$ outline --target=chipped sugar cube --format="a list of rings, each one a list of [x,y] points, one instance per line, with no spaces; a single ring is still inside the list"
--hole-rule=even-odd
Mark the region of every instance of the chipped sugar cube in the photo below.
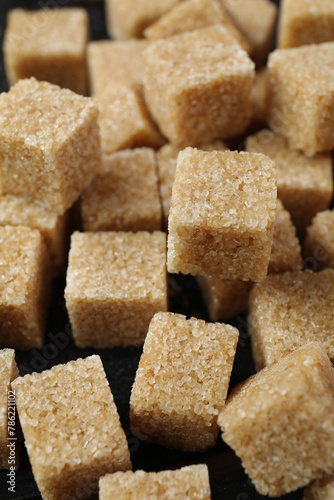
[[[249,44],[241,33],[236,27],[234,23],[225,9],[223,9],[219,0],[186,0],[179,3],[154,23],[145,30],[144,35],[150,40],[155,40],[202,28],[216,24],[220,24],[226,28],[247,53],[250,49]]]
[[[14,84],[21,79],[33,77],[41,81],[47,81],[62,87],[68,88],[77,93],[85,95],[87,91],[86,50],[88,40],[90,36],[89,31],[89,20],[87,10],[79,8],[71,8],[63,9],[58,8],[54,9],[43,9],[36,11],[31,11],[20,9],[14,9],[9,12],[4,40],[4,55],[6,71],[10,86]]]
[[[213,277],[198,276],[197,278],[202,291],[204,300],[206,304],[211,320],[216,321],[220,319],[225,320],[233,318],[240,314],[247,313],[249,296],[253,283],[239,280],[230,280]],[[268,274],[300,270],[302,266],[301,246],[296,236],[296,231],[291,221],[290,215],[284,208],[280,200],[277,200],[276,218],[274,228],[274,234],[268,270]]]
[[[327,269],[317,273],[307,270],[268,276],[265,281],[254,286],[250,295],[249,310],[249,328],[251,337],[253,356],[258,370],[268,365],[272,365],[292,351],[308,342],[315,340],[319,341],[331,359],[334,360],[333,338],[334,324],[334,317],[332,311],[332,305],[334,298],[334,270]]]
[[[72,226],[72,213],[73,209],[70,209],[62,215],[58,215],[46,209],[40,204],[28,201],[23,198],[10,195],[0,195],[0,225],[3,226],[7,225],[16,226],[24,225],[40,231],[44,239],[49,253],[55,274],[64,272],[67,260],[68,249],[69,245],[70,233]]]
[[[278,31],[278,47],[283,48],[298,47],[304,45],[334,41],[334,5],[332,0],[282,0],[280,11],[280,19]]]
[[[148,148],[140,148],[132,150],[124,150],[104,158],[102,168],[89,187],[82,193],[81,204],[83,223],[86,231],[139,231],[144,230],[148,231],[161,230],[162,218],[157,176],[155,155],[153,150]]]
[[[1,93],[0,98],[0,189],[4,194],[11,194],[41,203],[57,214],[62,214],[76,201],[82,190],[89,184],[100,168],[101,160],[100,133],[97,121],[98,108],[92,99],[80,96],[69,90],[60,88],[47,82],[39,82],[33,78],[18,81],[7,93]]]
[[[305,264],[313,270],[315,271],[321,269],[328,268],[334,268],[334,211],[330,210],[318,213],[314,218],[311,225],[307,229],[306,237],[304,243],[304,248]]]
[[[251,48],[250,53],[252,58],[256,63],[258,67],[265,63],[267,56],[274,38],[275,27],[277,15],[277,7],[271,0],[220,0],[221,4],[227,11],[237,27],[247,40]]]
[[[107,26],[110,37],[116,40],[126,40],[132,38],[140,38],[146,28],[181,0],[141,0],[139,3],[138,0],[106,0],[106,18]]]
[[[156,312],[167,310],[166,244],[166,235],[161,232],[150,233],[143,231],[138,233],[126,232],[75,232],[72,236],[65,294],[66,304],[73,331],[74,340],[77,346],[103,348],[116,346],[143,345],[150,321]]]
[[[91,94],[94,96],[99,94],[111,85],[115,86],[131,88],[142,88],[144,62],[143,55],[143,51],[148,47],[149,42],[142,40],[114,41],[105,40],[95,41],[89,43],[87,49],[87,61],[88,65]]]
[[[159,185],[165,226],[167,229],[168,223],[168,219],[172,194],[172,189],[175,178],[175,172],[176,170],[178,153],[181,151],[179,147],[169,144],[162,146],[157,153],[157,162],[159,178]],[[206,151],[212,151],[216,150],[221,151],[225,151],[229,149],[224,142],[217,140],[210,144],[199,145],[199,149]]]
[[[117,472],[113,474],[108,474],[100,479],[99,488],[99,500],[113,500],[117,497],[120,500],[127,500],[132,497],[134,492],[137,500],[146,500],[149,498],[163,500],[170,500],[172,495],[173,500],[211,500],[211,494],[208,469],[207,465],[190,465],[177,470],[156,472],[146,472],[141,470],[122,472]]]
[[[224,405],[227,393],[238,340],[238,330],[231,326],[218,323],[209,323],[193,318],[188,320],[183,315],[162,312],[155,315],[151,321],[130,398],[130,415],[131,429],[134,435],[143,440],[156,443],[183,451],[203,451],[215,445],[218,434],[217,416]]]
[[[18,422],[16,417],[15,400],[15,395],[11,389],[11,382],[16,379],[19,375],[18,369],[15,360],[15,351],[11,349],[4,349],[0,351],[0,470],[5,469],[18,468],[20,456],[20,435],[18,431]]]
[[[168,272],[210,276],[215,276],[220,278],[259,281],[263,280],[267,274],[273,237],[277,198],[276,185],[276,172],[274,163],[264,155],[258,154],[231,152],[204,152],[191,148],[187,148],[179,154],[175,181],[173,187],[171,208],[169,218],[168,255]]]
[[[306,488],[304,492],[304,496],[303,500],[334,500],[334,477],[332,474],[321,479],[318,479],[314,481]]]
[[[326,43],[317,45],[312,45],[296,48],[275,50],[270,56],[268,63],[268,87],[269,123],[273,131],[286,138],[291,148],[299,149],[309,156],[313,156],[317,153],[329,151],[334,148],[334,43]]]
[[[16,394],[17,409],[30,461],[35,479],[42,497],[51,500],[59,500],[65,498],[84,498],[98,492],[98,480],[103,474],[128,470],[132,468],[126,437],[121,425],[119,417],[100,357],[94,355],[83,359],[78,359],[42,372],[17,378],[11,385]]]
[[[307,485],[313,480],[332,472],[334,468],[333,446],[334,442],[334,419],[332,410],[334,399],[334,372],[332,364],[323,350],[316,341],[303,346],[271,367],[266,368],[243,383],[233,391],[218,419],[223,432],[223,439],[236,453],[242,459],[242,465],[260,494],[276,497],[286,494]]]
[[[1,296],[0,301],[0,346],[23,350],[43,347],[44,333],[47,313],[51,291],[51,270],[46,246],[39,231],[31,228],[20,226],[1,226],[0,231],[0,260],[1,264],[0,281]]]
[[[284,207],[288,210],[300,236],[304,237],[307,226],[318,212],[326,210],[330,205],[333,194],[333,172],[331,155],[326,153],[316,155],[312,158],[307,157],[299,151],[290,149],[286,140],[268,129],[265,129],[252,136],[248,137],[246,144],[247,151],[254,153],[262,153],[269,157],[275,162],[277,170],[277,186],[278,196],[283,203]]]
[[[132,88],[122,87],[110,85],[102,90],[95,98],[99,108],[99,125],[101,130],[103,154],[108,155],[120,150],[124,149],[140,147],[151,147],[153,148],[162,146],[165,142],[149,116],[142,96],[140,92]]]
[[[164,136],[172,143],[180,147],[195,146],[201,143],[208,143],[218,138],[228,138],[243,132],[249,124],[252,110],[251,93],[255,74],[254,64],[227,29],[219,24],[205,28],[185,33],[152,43],[144,53],[146,63],[144,79],[144,94],[149,109]]]

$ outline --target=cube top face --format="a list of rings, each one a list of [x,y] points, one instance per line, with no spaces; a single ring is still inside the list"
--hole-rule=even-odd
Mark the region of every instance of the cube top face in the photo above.
[[[144,54],[147,65],[147,72],[155,71],[159,80],[164,88],[164,92],[171,96],[178,96],[181,100],[183,94],[188,90],[220,80],[236,75],[246,74],[254,70],[254,65],[247,55],[227,29],[218,25],[205,28],[166,39],[157,41],[151,44]]]
[[[195,412],[198,418],[207,418],[214,419],[224,405],[227,392],[238,339],[238,332],[233,326],[214,323],[208,323],[194,318],[187,320],[184,316],[170,313],[157,313],[152,319],[137,373],[131,396],[131,403],[136,413],[142,408],[149,406],[156,406],[164,413],[171,414],[175,411],[182,414],[187,414]]]
[[[147,148],[139,148],[131,150],[124,150],[104,158],[102,168],[90,186],[83,192],[81,207],[85,230],[100,231],[117,230],[128,231],[149,230],[161,230],[161,208],[159,196],[155,156],[153,149]]]
[[[42,243],[42,238],[39,231],[23,226],[2,226],[0,229],[0,286],[1,295],[0,304],[5,305],[25,305],[29,291],[32,278],[36,273],[36,262],[39,257]]]
[[[151,233],[143,231],[138,233],[124,232],[74,233],[72,237],[65,297],[70,300],[122,300],[126,297],[127,301],[145,300],[148,296],[152,299],[165,295],[166,279],[166,235],[159,231]]]
[[[5,43],[8,49],[12,54],[16,53],[21,56],[26,55],[33,57],[75,55],[84,55],[89,35],[89,23],[88,14],[85,9],[77,8],[59,9],[45,9],[34,11],[30,11],[22,9],[15,9],[11,11],[8,16],[8,22],[7,33],[5,37]]]
[[[270,73],[289,85],[290,91],[294,90],[298,98],[307,92],[308,97],[317,100],[319,97],[329,95],[334,89],[334,43],[325,43],[317,45],[309,45],[297,48],[275,50],[269,57],[268,66]]]
[[[90,72],[91,93],[95,95],[104,90],[111,82],[113,85],[138,85],[142,83],[144,62],[143,59],[143,51],[148,47],[149,42],[145,40],[111,41],[94,41],[89,43],[87,50],[88,65]],[[126,66],[123,61],[127,61]]]
[[[333,450],[334,422],[332,409],[334,402],[334,372],[332,364],[317,342],[312,342],[292,353],[271,367],[263,370],[236,388],[219,417],[218,421],[222,428],[224,441],[231,446],[242,460],[243,466],[260,494],[277,497],[283,495],[308,484],[312,480],[333,470]]]
[[[48,486],[48,478],[55,478],[64,473],[64,467],[74,471],[78,467],[91,464],[94,460],[104,456],[109,456],[122,464],[125,470],[131,467],[130,458],[125,436],[120,424],[119,418],[100,357],[95,354],[85,359],[78,359],[43,372],[20,377],[11,385],[16,393],[16,401],[20,419],[35,477],[41,490],[42,485]]]
[[[174,500],[196,499],[199,500],[210,500],[211,496],[208,469],[206,465],[193,465],[184,467],[181,469],[172,471],[152,472],[137,471],[117,472],[113,474],[108,474],[100,479],[100,500],[110,500],[114,499],[116,494],[119,500],[125,500],[131,498],[135,491],[135,495],[138,500],[145,500],[148,498],[158,498],[161,500],[166,500],[171,499],[171,494]]]
[[[334,40],[333,32],[334,22],[334,3],[330,0],[318,0],[315,2],[311,0],[282,0],[278,45],[283,48],[295,47],[315,43],[320,43]]]
[[[97,116],[97,107],[92,99],[80,96],[71,91],[46,82],[40,82],[33,78],[18,81],[7,93],[0,94],[0,137],[2,142],[1,153],[2,158],[4,148],[17,147],[17,155],[23,151],[27,154],[32,154],[31,151],[37,151],[45,165],[45,171],[48,172],[48,162],[54,161],[54,157],[72,136],[90,119],[92,114]]]
[[[334,270],[326,269],[318,273],[314,273],[308,270],[304,271],[289,272],[279,275],[269,275],[263,282],[256,285],[252,290],[250,298],[250,324],[253,352],[258,368],[268,365],[272,365],[284,356],[307,342],[318,340],[326,351],[330,358],[334,359],[333,337],[334,321],[332,310],[332,304],[334,297]]]
[[[173,189],[171,213],[184,225],[202,226],[210,230],[218,230],[224,232],[240,232],[252,234],[263,231],[274,224],[276,209],[276,179],[275,164],[268,158],[260,154],[229,152],[205,152],[191,148],[187,148],[179,154],[175,181]]]
[[[300,190],[313,188],[332,193],[333,189],[333,179],[331,155],[328,153],[318,154],[311,158],[307,157],[299,151],[290,148],[286,139],[276,134],[268,129],[265,129],[247,138],[246,147],[248,152],[264,154],[269,157],[275,162],[277,170],[277,179],[278,189],[282,185],[286,185],[290,188],[294,187]]]

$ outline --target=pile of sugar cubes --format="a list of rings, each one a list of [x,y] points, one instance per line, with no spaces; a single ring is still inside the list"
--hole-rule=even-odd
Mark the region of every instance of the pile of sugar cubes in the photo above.
[[[0,302],[0,352],[0,468],[8,469],[8,392],[15,391],[17,412],[35,479],[43,499],[84,498],[83,478],[100,499],[211,499],[208,466],[190,465],[174,471],[133,472],[128,444],[100,357],[96,354],[20,378],[15,361],[15,350],[39,349],[43,345],[53,278],[66,273],[65,299],[76,347],[93,349],[135,346],[144,347],[132,389],[130,404],[131,433],[139,439],[186,452],[204,451],[215,446],[221,429],[223,440],[235,451],[259,494],[278,497],[306,486],[304,500],[334,499],[334,294],[334,232],[332,152],[334,145],[334,0],[282,0],[279,8],[269,0],[105,0],[106,20],[111,40],[90,41],[88,13],[82,7],[29,10],[17,9],[9,11],[3,47],[9,90],[0,95]],[[211,322],[168,312],[167,272],[196,276]],[[246,313],[256,373],[227,395],[240,331],[225,322]],[[278,17],[278,48],[270,53]]]

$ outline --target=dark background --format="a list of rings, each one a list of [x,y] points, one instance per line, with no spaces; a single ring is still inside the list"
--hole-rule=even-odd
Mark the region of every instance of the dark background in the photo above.
[[[239,460],[235,455],[219,437],[216,447],[205,453],[185,453],[168,450],[157,445],[151,445],[140,442],[130,434],[128,417],[130,393],[141,353],[141,349],[132,348],[124,349],[119,348],[102,350],[78,349],[73,343],[63,296],[65,278],[58,278],[54,284],[53,299],[48,322],[46,339],[43,349],[26,352],[17,352],[16,357],[21,375],[35,371],[39,372],[61,363],[96,353],[100,355],[119,411],[123,427],[128,437],[134,470],[139,469],[150,471],[157,471],[167,469],[175,469],[189,464],[206,463],[209,468],[213,500],[258,500],[267,498],[257,494],[248,477],[244,474]],[[19,7],[33,9],[49,6],[84,6],[89,12],[90,16],[92,39],[107,39],[103,2],[82,2],[67,0],[0,0],[0,32],[1,46],[6,22],[6,13],[10,9]],[[195,280],[190,277],[169,277],[170,310],[176,312],[209,320]],[[23,446],[20,469],[16,472],[16,493],[8,492],[7,471],[0,471],[0,500],[14,499],[18,500],[39,499],[38,489],[34,481],[26,451]],[[246,319],[243,315],[230,322],[240,330],[240,339],[232,375],[230,389],[254,373],[251,355]],[[0,61],[0,91],[7,91],[7,86],[1,52]],[[283,497],[287,500],[301,500],[303,496],[302,491]]]

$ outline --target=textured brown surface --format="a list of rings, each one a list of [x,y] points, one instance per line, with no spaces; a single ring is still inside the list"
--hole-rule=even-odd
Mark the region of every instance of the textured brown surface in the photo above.
[[[262,153],[268,156],[275,162],[277,169],[277,187],[278,195],[284,206],[290,213],[299,235],[303,238],[307,227],[318,212],[325,210],[329,207],[333,194],[333,172],[331,154],[319,154],[312,158],[307,157],[297,150],[290,149],[286,140],[269,130],[265,129],[247,139],[246,144],[247,151],[255,153]]]
[[[144,30],[157,19],[181,0],[141,0],[139,3],[138,0],[106,0],[106,18],[109,35],[116,40],[124,40],[132,38],[138,38],[142,36]]]
[[[251,97],[252,97],[253,108],[251,121],[250,126],[254,129],[258,129],[266,126],[268,119],[268,110],[267,87],[267,72],[266,67],[256,72],[254,84]]]
[[[85,9],[75,8],[65,9],[46,9],[35,11],[29,11],[21,9],[14,9],[9,13],[4,41],[4,53],[7,77],[11,86],[22,78],[36,77],[40,81],[47,81],[72,90],[77,93],[85,95],[87,91],[86,48],[89,37],[89,18]]]
[[[145,230],[150,231],[161,230],[162,218],[157,176],[155,155],[153,150],[148,148],[140,148],[132,150],[124,150],[104,158],[101,170],[92,183],[82,194],[81,208],[84,227],[86,231],[138,231]]]
[[[172,194],[172,189],[175,178],[175,172],[176,170],[178,153],[181,151],[179,147],[167,144],[161,147],[157,153],[157,160],[159,179],[159,185],[165,226],[167,229],[168,223],[168,219]],[[206,151],[212,151],[216,150],[221,151],[225,151],[229,149],[225,143],[217,140],[210,144],[200,145],[199,149]]]
[[[142,40],[116,41],[104,40],[89,42],[87,52],[87,58],[91,93],[93,96],[98,94],[111,85],[113,86],[140,87],[142,83],[144,63],[142,54],[144,49],[148,47],[149,42]]]
[[[98,479],[105,474],[120,470],[125,471],[132,468],[125,434],[121,426],[116,406],[99,356],[95,355],[84,359],[78,359],[63,365],[58,365],[49,370],[18,378],[11,384],[16,393],[17,409],[35,479],[42,497],[49,500],[60,500],[69,496],[81,498],[98,491]]]
[[[158,443],[170,448],[174,448],[184,451],[203,451],[215,445],[218,433],[217,417],[225,402],[239,334],[238,330],[231,326],[218,323],[208,323],[194,318],[187,320],[185,316],[171,313],[158,313],[152,318],[132,390],[130,402],[130,418],[132,432],[139,438],[145,441]]]
[[[100,167],[100,134],[97,122],[98,109],[92,99],[80,96],[67,89],[61,89],[57,86],[31,78],[19,81],[8,93],[0,94],[0,191],[43,203],[47,208],[58,214],[64,213],[77,199],[82,189],[88,185]]]
[[[331,476],[326,476],[322,479],[316,480],[307,487],[304,492],[304,500],[334,500],[334,478],[331,474]]]
[[[259,493],[272,496],[279,496],[305,486],[312,480],[331,472],[334,466],[333,448],[334,436],[334,419],[332,410],[334,402],[334,372],[331,362],[317,342],[312,342],[287,356],[272,367],[263,370],[238,386],[229,398],[218,420],[223,432],[223,439],[239,456],[245,469]]]
[[[173,143],[181,147],[197,145],[206,142],[211,142],[217,138],[227,138],[244,131],[251,119],[251,93],[254,77],[254,64],[227,29],[219,25],[209,27],[153,42],[144,53],[146,64],[144,80],[144,88],[145,98],[152,115],[158,124],[163,134]]]
[[[168,254],[168,272],[220,277],[221,278],[260,281],[264,279],[267,273],[272,243],[276,210],[276,173],[274,163],[264,155],[232,152],[205,152],[191,148],[187,148],[179,154],[169,219]]]
[[[45,324],[51,291],[49,260],[45,244],[39,231],[24,226],[2,226],[0,232],[0,346],[24,349],[41,348],[43,344]]]
[[[157,472],[145,472],[140,470],[135,472],[130,471],[126,472],[118,472],[111,475],[107,475],[100,479],[99,500],[113,500],[117,497],[120,500],[130,500],[134,499],[139,500],[155,499],[166,500],[183,500],[187,499],[196,500],[209,500],[211,499],[208,469],[206,465],[191,465],[178,470]]]
[[[334,318],[332,310],[332,305],[334,298],[334,271],[330,268],[317,273],[310,271],[302,271],[268,276],[265,281],[254,286],[250,296],[250,302],[249,327],[251,335],[253,355],[258,370],[267,365],[271,365],[292,351],[310,341],[317,340],[321,343],[331,359],[334,360]]]
[[[319,213],[315,216],[307,230],[307,234],[304,243],[304,255],[306,258],[307,265],[316,271],[327,267],[334,268],[334,212],[330,210]]]
[[[160,232],[149,233],[144,231],[135,233],[115,232],[82,233],[76,232],[72,235],[65,299],[73,331],[74,340],[79,347],[107,347],[135,345],[139,346],[143,344],[151,318],[156,312],[167,310],[166,257],[166,235]]]
[[[49,252],[55,273],[64,271],[67,258],[69,243],[69,236],[71,228],[71,212],[69,211],[62,215],[58,215],[45,209],[44,206],[33,202],[29,202],[25,199],[10,195],[0,196],[0,225],[12,225],[10,226],[24,225],[40,231],[43,237]]]
[[[11,389],[11,383],[19,374],[15,360],[15,351],[11,349],[0,350],[0,469],[10,469],[11,465],[7,462],[10,461],[14,458],[10,457],[10,452],[8,445],[11,441],[7,440],[10,436],[8,432],[8,405],[9,395],[8,393]],[[15,444],[15,456],[16,464],[18,467],[19,461],[19,447],[18,440]],[[12,411],[9,416],[12,422]],[[19,433],[15,437],[20,438]]]
[[[268,80],[269,122],[272,129],[279,134],[287,138],[290,147],[301,150],[308,156],[312,156],[319,152],[329,151],[334,148],[334,43],[305,46],[297,48],[276,50],[270,55],[268,65]]]
[[[229,280],[210,277],[198,276],[198,281],[202,290],[203,295],[211,320],[216,321],[220,319],[225,320],[233,318],[248,311],[248,299],[253,283],[239,280]],[[295,228],[292,223],[289,213],[284,209],[280,200],[277,200],[276,221],[275,219],[273,244],[271,250],[268,273],[281,273],[287,271],[293,271],[300,270],[302,266],[301,248],[297,238]]]
[[[328,42],[334,40],[334,3],[330,0],[281,0],[280,18],[278,36],[278,44],[280,48],[296,47],[309,44]]]
[[[95,97],[99,107],[99,123],[101,131],[103,153],[107,155],[123,149],[147,146],[148,147],[160,147],[165,142],[151,120],[140,92],[130,88],[111,85],[107,87]]]
[[[219,0],[187,0],[177,4],[159,19],[145,30],[144,35],[151,40],[155,40],[202,28],[216,24],[220,24],[225,27],[242,47],[242,48],[248,52],[250,51],[250,47],[245,38],[237,28],[229,15],[225,9],[223,9]]]
[[[277,15],[277,7],[271,0],[219,0],[230,15],[235,24],[243,34],[250,45],[251,49],[251,56],[258,66],[264,64],[272,42],[274,35],[275,24]]]

